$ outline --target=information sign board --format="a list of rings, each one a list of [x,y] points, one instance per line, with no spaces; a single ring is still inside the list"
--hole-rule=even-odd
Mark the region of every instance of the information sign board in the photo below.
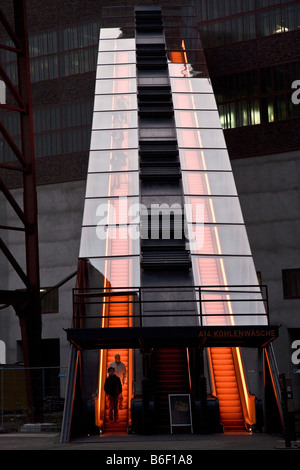
[[[191,428],[192,434],[193,432],[190,394],[169,394],[168,399],[169,397],[169,408],[170,418],[171,434],[173,426],[187,426]]]

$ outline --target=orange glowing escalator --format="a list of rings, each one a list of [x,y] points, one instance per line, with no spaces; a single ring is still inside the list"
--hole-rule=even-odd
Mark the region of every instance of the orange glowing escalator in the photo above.
[[[126,433],[128,425],[128,380],[124,386],[123,384],[123,393],[122,391],[123,399],[123,407],[119,411],[119,416],[118,423],[110,423],[109,416],[108,403],[106,399],[105,410],[105,417],[103,431],[107,433],[112,433],[116,432],[121,433]],[[115,350],[111,349],[107,351],[106,365],[106,369],[108,368],[110,363],[115,361],[115,354],[120,354],[121,360],[125,365],[128,372],[129,366],[129,350]]]
[[[109,433],[126,433],[127,429],[130,424],[130,404],[132,396],[132,350],[126,349],[117,350],[115,349],[109,349],[101,352],[99,378],[99,387],[100,393],[98,399],[98,404],[96,414],[96,421],[101,428],[102,432]],[[132,296],[122,293],[130,283],[131,267],[128,259],[119,255],[127,254],[129,250],[130,237],[116,233],[116,236],[107,239],[107,252],[112,258],[106,262],[105,280],[109,280],[109,285],[108,292],[112,292],[114,295],[108,295],[105,299],[105,307],[103,311],[105,319],[104,322],[105,327],[112,328],[126,328],[131,326],[132,316]],[[114,362],[116,353],[120,355],[121,361],[125,364],[127,373],[127,379],[125,385],[123,385],[123,408],[119,410],[119,418],[118,423],[110,423],[109,417],[108,400],[103,390],[105,380],[107,376],[107,370],[111,362]],[[127,182],[126,177],[120,177],[118,184],[114,184],[113,196],[122,196],[126,191],[126,186]],[[119,208],[118,199],[112,201],[115,216],[119,221]],[[122,209],[126,210],[123,204]]]
[[[255,414],[254,397],[249,394],[247,390],[242,362],[239,349],[228,347],[215,347],[208,350],[213,390],[213,394],[218,398],[221,422],[225,432],[246,431],[255,421]],[[198,277],[201,281],[201,286],[227,286],[226,275],[222,261],[219,256],[211,257],[213,253],[221,255],[217,229],[205,231],[202,253],[209,256],[203,257],[197,265]],[[204,324],[208,326],[234,324],[231,315],[229,302],[225,301],[224,294],[209,293],[209,288],[203,297],[205,304],[205,311]],[[195,173],[189,176],[188,183],[191,194],[210,194],[205,174]],[[204,203],[204,222],[214,221],[212,202],[208,199],[194,198],[194,204]]]
[[[168,394],[183,394],[190,393],[189,377],[188,372],[187,352],[185,348],[176,348],[172,349],[165,349],[155,350],[153,353],[153,375],[152,380],[154,392],[155,408],[155,419],[156,429],[160,432],[168,432],[170,428],[169,408],[168,399]]]
[[[214,376],[216,395],[218,397],[221,422],[225,431],[245,431],[245,426],[239,391],[233,358],[232,348],[228,347],[223,347],[219,348],[214,348],[210,349],[212,368]]]

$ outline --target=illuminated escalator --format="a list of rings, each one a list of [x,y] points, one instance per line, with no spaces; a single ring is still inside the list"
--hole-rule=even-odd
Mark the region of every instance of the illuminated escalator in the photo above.
[[[128,258],[116,258],[114,262],[107,263],[106,279],[110,279],[110,285],[117,287],[110,289],[115,295],[106,297],[105,318],[105,326],[109,328],[126,328],[131,326],[131,296],[123,295],[122,291],[128,284],[129,275],[130,271]],[[102,432],[109,433],[126,433],[130,420],[130,409],[129,405],[131,397],[132,351],[127,349],[116,350],[114,349],[109,349],[102,354],[102,363],[100,369],[100,375],[102,369],[102,381],[104,382],[107,375],[107,370],[111,362],[114,362],[116,353],[120,355],[121,361],[125,364],[127,373],[127,382],[122,386],[123,402],[123,408],[119,410],[119,416],[118,423],[110,423],[108,400],[104,393],[102,387],[102,394],[100,415],[102,416],[101,423]],[[123,237],[121,233],[117,236],[107,239],[107,251],[112,257],[128,253],[129,249],[130,240],[128,236]],[[114,196],[122,196],[127,190],[126,186],[127,184],[126,178],[120,177],[120,181],[114,183],[112,186]],[[113,201],[114,209],[114,213],[116,220],[120,220],[119,207],[117,200]],[[126,210],[123,204],[123,210]]]
[[[236,374],[233,358],[232,348],[228,347],[222,347],[218,348],[211,348],[210,352],[216,390],[216,394],[218,398],[219,403],[220,419],[225,431],[245,431],[245,426],[242,408]]]
[[[252,424],[251,419],[254,414],[251,408],[249,412],[249,406],[253,407],[254,399],[243,386],[244,373],[242,361],[237,359],[240,355],[237,348],[225,347],[215,347],[208,350],[213,388],[213,392],[219,400],[220,419],[225,432],[246,431],[246,423],[249,428]],[[217,230],[206,230],[203,244],[202,253],[206,255],[197,266],[199,278],[202,286],[227,286],[226,274],[220,258],[208,256],[214,253],[220,256],[221,252]],[[211,293],[209,287],[201,299],[204,300],[203,309],[205,313],[204,324],[208,326],[217,326],[234,324],[234,320],[230,314],[230,303],[224,300],[224,294]],[[210,194],[209,186],[205,177],[198,173],[190,176],[188,181],[190,193]],[[214,220],[213,206],[206,198],[204,206],[204,222]],[[200,197],[195,203],[203,202]],[[251,415],[250,420],[247,413]]]
[[[108,401],[106,398],[105,410],[105,414],[104,427],[103,431],[106,433],[116,433],[114,432],[122,433],[126,433],[128,425],[128,382],[122,386],[123,392],[123,408],[119,410],[119,414],[118,423],[110,423],[109,416]],[[120,354],[121,360],[125,365],[128,372],[129,367],[129,350],[115,350],[111,349],[107,351],[106,369],[108,368],[110,363],[115,361],[115,354]]]
[[[152,380],[154,388],[155,428],[162,433],[170,431],[169,406],[168,401],[168,394],[183,394],[190,393],[189,382],[187,358],[187,353],[185,348],[175,348],[173,349],[162,349],[154,351],[153,364],[153,375]]]

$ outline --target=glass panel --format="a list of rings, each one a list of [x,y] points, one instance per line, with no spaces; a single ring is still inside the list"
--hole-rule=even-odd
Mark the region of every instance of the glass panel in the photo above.
[[[95,129],[130,128],[137,128],[137,111],[117,111],[115,112],[95,112],[93,115],[93,121],[92,128]]]
[[[203,257],[192,255],[192,263],[195,281],[196,285],[201,285],[202,295],[202,309],[204,324],[221,324],[267,324],[267,318],[264,314],[264,308],[263,301],[259,301],[261,297],[254,264],[252,257]],[[228,286],[229,293],[225,295],[226,288],[223,286]],[[220,286],[220,292],[217,291],[217,286]],[[246,313],[250,314],[245,316],[240,315]],[[219,316],[214,315],[218,312]]]
[[[89,261],[90,265],[106,279],[105,285],[110,287],[113,289],[114,287],[118,288],[123,287],[123,288],[140,287],[140,259],[138,255],[133,257],[121,258],[90,258]]]
[[[189,222],[200,222],[204,221],[204,223],[243,223],[243,218],[238,197],[185,197],[187,220]]]
[[[107,227],[102,225],[95,227],[83,227],[81,234],[81,241],[79,258],[82,258],[110,256],[116,256],[139,255],[139,225],[111,226]]]
[[[127,79],[113,80],[105,79],[107,80],[101,79],[96,80],[96,84],[95,91],[96,94],[101,94],[124,93],[133,93],[137,91],[137,84],[135,78],[131,79]]]
[[[109,110],[119,110],[117,109],[123,110],[130,109],[137,110],[137,94],[117,94],[115,95],[96,95],[95,97],[94,110],[97,111],[104,110],[102,111]]]
[[[86,197],[112,197],[132,195],[133,196],[139,194],[139,176],[138,172],[119,173],[92,173],[88,174],[87,178]]]
[[[101,28],[100,31],[100,39],[118,39],[122,34],[122,30],[119,28]]]
[[[130,77],[135,77],[136,75],[136,67],[135,65],[125,64],[121,64],[116,65],[102,65],[97,67],[96,78],[110,78],[114,79]]]
[[[178,78],[171,78],[171,87],[173,92],[188,93],[213,93],[212,86],[207,78],[196,78],[198,79],[193,78],[189,79],[189,78],[184,79]]]
[[[236,195],[237,193],[233,176],[231,172],[211,172],[207,173],[199,172],[189,172],[186,171],[182,172],[183,180],[184,194],[201,195]]]
[[[136,61],[136,56],[135,51],[120,51],[116,52],[110,51],[112,52],[103,52],[99,54],[98,55],[98,59],[97,63],[100,64],[126,64],[135,63]]]
[[[95,225],[109,225],[132,224],[138,224],[140,219],[139,214],[140,209],[139,198],[133,197],[121,197],[119,198],[109,199],[105,198],[99,199],[86,199],[85,202],[83,220],[82,226]]]
[[[251,255],[251,252],[245,227],[242,225],[225,225],[217,226],[197,225],[188,224],[188,231],[189,237],[188,237],[190,249],[192,254],[210,255],[219,254],[228,255]]]
[[[231,170],[230,160],[226,149],[217,149],[195,150],[197,149],[189,150],[185,149],[180,149],[179,153],[180,157],[181,167],[184,170]]]
[[[221,291],[212,292],[207,293],[202,293],[202,308],[203,322],[205,325],[224,324],[232,325],[267,324],[267,318],[264,303],[260,293],[242,293],[238,294],[230,292],[231,293],[226,294]],[[215,316],[216,311],[219,315]]]
[[[130,38],[128,39],[108,40],[100,40],[99,49],[99,51],[103,51],[130,50],[135,50],[135,40],[134,38]]]
[[[192,262],[194,274],[195,284],[203,286],[222,286],[226,285],[237,286],[257,286],[258,284],[257,276],[252,257],[218,257],[220,258],[212,257],[203,257],[196,255],[192,255]]]
[[[175,115],[176,127],[205,128],[221,128],[221,125],[219,117],[218,111],[180,111],[176,110]]]
[[[91,151],[89,157],[89,163],[88,172],[99,172],[116,171],[120,170],[124,171],[129,170],[138,170],[139,167],[138,162],[138,150],[115,150],[111,151]]]
[[[199,130],[187,129],[177,129],[178,143],[179,147],[196,148],[226,148],[226,144],[222,130],[210,129],[203,129]]]
[[[187,94],[173,93],[173,99],[174,109],[188,109],[217,110],[217,107],[214,95],[212,94]]]
[[[92,131],[91,136],[91,150],[112,149],[119,149],[138,148],[138,133],[137,129],[127,130],[120,130],[112,130],[111,132],[103,131]]]
[[[184,63],[183,64],[175,63],[169,63],[168,65],[169,69],[169,73],[170,77],[182,77],[180,78],[187,77],[192,77],[197,76],[199,72],[193,70],[193,69],[192,65]]]

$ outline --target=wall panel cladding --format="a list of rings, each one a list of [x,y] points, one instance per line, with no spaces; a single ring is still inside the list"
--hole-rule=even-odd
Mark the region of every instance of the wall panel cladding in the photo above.
[[[300,60],[300,50],[299,46],[300,38],[300,30],[283,33],[245,42],[237,43],[222,47],[209,49],[205,50],[205,54],[211,78],[228,74],[228,69],[232,74],[263,67],[267,67],[272,65]]]
[[[32,100],[33,106],[41,107],[42,106],[50,106],[59,102],[68,103],[76,101],[89,100],[94,100],[95,76],[95,72],[88,73],[77,75],[73,75],[59,79],[50,80],[34,83],[32,85]]]
[[[298,150],[300,149],[300,136],[299,132],[300,124],[300,119],[293,119],[295,120],[282,121],[254,126],[241,127],[233,129],[225,130],[224,134],[231,159],[266,155],[273,154],[284,151],[286,152]]]

